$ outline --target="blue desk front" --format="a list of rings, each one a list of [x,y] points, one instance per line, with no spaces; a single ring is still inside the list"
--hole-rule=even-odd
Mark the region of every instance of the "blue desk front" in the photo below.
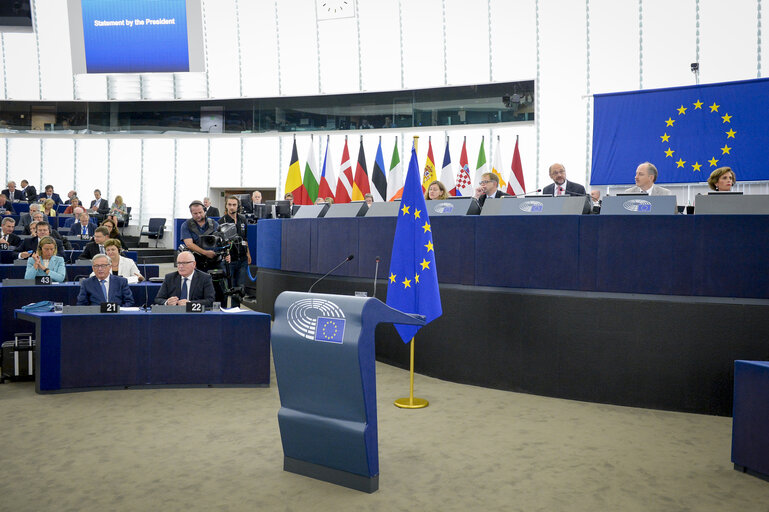
[[[79,283],[64,283],[47,286],[5,286],[0,283],[0,334],[3,341],[12,340],[14,332],[25,332],[30,326],[14,317],[14,310],[31,303],[47,300],[54,302],[61,302],[66,305],[75,305],[80,287]],[[159,283],[139,283],[130,286],[136,304],[141,305],[146,301],[152,304],[161,286]]]
[[[116,314],[65,315],[60,313],[26,313],[20,310],[15,312],[19,320],[34,323],[38,342],[36,366],[36,391],[40,393],[97,388],[140,386],[230,385],[249,386],[253,385],[268,386],[270,357],[270,315],[248,311],[237,313],[208,312],[200,314],[175,313],[123,312]]]
[[[769,298],[769,274],[766,270],[769,247],[769,215],[677,215],[648,217],[584,215],[539,217],[499,216],[436,217],[430,219],[440,283],[472,286],[718,297]],[[259,237],[273,233],[279,223],[281,246],[259,245],[258,266],[291,272],[323,274],[352,253],[356,258],[334,272],[335,276],[374,278],[376,256],[381,256],[380,275],[389,268],[396,218],[358,218],[273,220],[258,224]],[[727,263],[735,272],[721,272],[715,269]]]

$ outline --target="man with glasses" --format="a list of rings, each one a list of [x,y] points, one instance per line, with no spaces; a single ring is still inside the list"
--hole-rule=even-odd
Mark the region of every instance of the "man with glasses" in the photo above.
[[[474,197],[478,200],[480,206],[483,207],[484,204],[487,197],[496,198],[511,195],[498,190],[499,182],[499,177],[493,173],[484,173],[482,176],[479,187],[476,188]]]
[[[211,276],[196,269],[195,259],[192,253],[188,251],[182,251],[177,257],[177,271],[166,274],[160,289],[155,299],[155,304],[185,306],[188,302],[199,303],[209,307],[213,304],[215,293]]]
[[[549,169],[549,175],[553,182],[542,190],[542,194],[548,196],[568,196],[572,195],[579,196],[586,196],[586,191],[584,186],[566,180],[566,174],[565,167],[559,163],[553,163]]]
[[[106,254],[96,254],[92,260],[92,265],[94,276],[85,279],[80,282],[80,289],[76,305],[98,305],[105,302],[115,303],[119,305],[129,307],[134,305],[134,300],[126,278],[111,274],[112,263]]]

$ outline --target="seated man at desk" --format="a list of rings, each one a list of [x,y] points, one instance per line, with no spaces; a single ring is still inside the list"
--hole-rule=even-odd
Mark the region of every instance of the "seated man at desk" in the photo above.
[[[493,173],[483,173],[481,179],[480,186],[476,188],[474,196],[478,201],[479,204],[482,208],[487,197],[496,198],[511,195],[498,190],[499,182],[499,177]]]
[[[637,166],[635,178],[636,186],[627,189],[623,192],[627,194],[640,193],[644,193],[650,195],[674,195],[672,191],[655,184],[658,176],[657,168],[649,162],[645,162]]]
[[[90,217],[88,213],[83,212],[79,214],[78,222],[73,224],[69,232],[69,236],[80,236],[84,238],[89,238],[93,237],[96,226],[90,222]]]
[[[188,251],[181,251],[177,258],[178,271],[166,274],[161,287],[155,299],[155,304],[166,305],[185,305],[189,302],[197,302],[209,307],[213,304],[215,293],[211,276],[196,269],[195,259],[192,253]]]
[[[15,251],[19,253],[19,259],[27,259],[37,250],[39,240],[46,237],[51,236],[50,225],[46,222],[33,223],[31,226],[32,234],[33,236],[22,241],[22,243],[16,247]],[[62,255],[64,254],[64,247],[59,239],[54,239],[56,243],[57,249],[56,253]]]
[[[12,217],[5,217],[2,221],[2,231],[0,234],[0,249],[5,250],[18,246],[22,241],[20,237],[14,233],[15,221]]]
[[[106,254],[96,254],[92,260],[92,265],[94,276],[85,279],[80,282],[80,289],[77,301],[77,305],[98,305],[104,302],[112,302],[122,306],[134,306],[134,301],[133,296],[126,279],[111,273],[111,269],[112,265],[109,258]]]
[[[15,213],[13,207],[11,203],[8,199],[6,195],[0,193],[0,215],[10,215]]]
[[[105,227],[101,226],[94,230],[93,236],[93,240],[85,245],[83,251],[79,257],[79,259],[85,259],[90,260],[97,254],[105,254],[106,252],[103,245],[105,241],[109,238],[109,229]]]
[[[585,196],[586,192],[583,185],[573,182],[567,181],[565,167],[559,163],[553,163],[549,169],[549,175],[553,182],[542,189],[542,194],[546,196],[555,196],[570,195]]]

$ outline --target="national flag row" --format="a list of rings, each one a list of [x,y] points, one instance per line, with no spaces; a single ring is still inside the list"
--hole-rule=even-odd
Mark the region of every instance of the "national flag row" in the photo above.
[[[374,200],[380,202],[400,199],[403,193],[404,175],[400,160],[397,136],[388,168],[385,167],[381,136],[372,169],[369,174],[362,138],[360,142],[357,161],[353,167],[346,137],[344,144],[338,178],[329,151],[329,136],[327,138],[322,165],[319,169],[316,162],[314,142],[311,142],[303,172],[300,165],[295,137],[284,192],[293,194],[294,204],[305,205],[313,204],[319,198],[332,197],[337,204],[364,200],[366,194],[372,194]],[[472,196],[483,174],[490,172],[499,177],[499,189],[513,195],[524,194],[525,186],[517,136],[512,161],[509,167],[503,168],[499,139],[494,160],[490,169],[487,164],[484,143],[482,138],[474,171],[470,170],[467,154],[466,137],[463,142],[459,160],[459,168],[455,172],[449,149],[449,139],[447,136],[442,166],[440,172],[440,179],[451,196]],[[423,191],[438,177],[431,140],[428,140],[427,157],[421,179]]]

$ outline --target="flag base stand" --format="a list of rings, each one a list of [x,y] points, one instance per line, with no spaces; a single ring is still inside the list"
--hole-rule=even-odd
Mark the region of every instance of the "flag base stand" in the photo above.
[[[414,339],[412,338],[410,345],[410,369],[409,373],[410,379],[410,392],[409,397],[396,399],[393,404],[397,407],[408,409],[419,409],[427,407],[429,404],[428,400],[421,398],[414,398]]]
[[[400,408],[413,409],[426,408],[429,404],[428,400],[420,398],[408,397],[406,398],[400,398],[394,401],[394,405]]]

